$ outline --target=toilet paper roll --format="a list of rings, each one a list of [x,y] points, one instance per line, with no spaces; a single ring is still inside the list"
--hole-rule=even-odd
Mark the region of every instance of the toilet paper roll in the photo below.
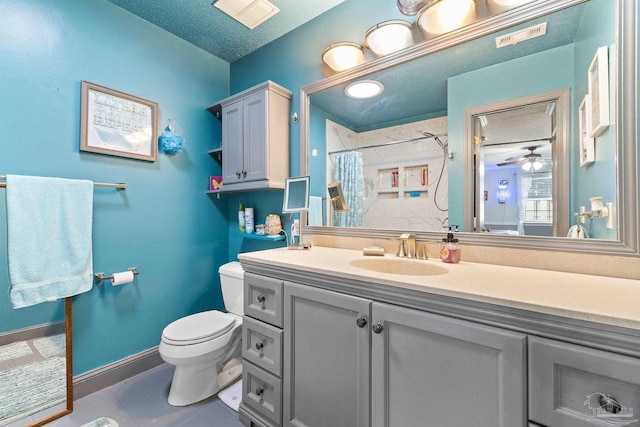
[[[114,286],[118,286],[124,284],[132,282],[134,279],[134,273],[131,271],[125,271],[127,272],[123,272],[113,273],[112,285]]]

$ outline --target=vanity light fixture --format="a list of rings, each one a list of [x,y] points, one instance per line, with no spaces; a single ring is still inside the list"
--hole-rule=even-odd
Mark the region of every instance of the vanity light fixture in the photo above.
[[[364,48],[359,44],[351,42],[338,42],[330,45],[323,50],[322,55],[322,61],[328,66],[335,71],[343,71],[364,63]]]
[[[456,29],[462,27],[475,21],[476,17],[476,10],[474,0],[440,0],[424,7],[419,13],[417,17],[417,25],[426,37],[433,37]]]
[[[403,49],[413,44],[412,30],[413,26],[409,22],[402,20],[389,20],[377,24],[369,29],[365,34],[363,45],[378,56],[383,56]]]
[[[527,3],[529,3],[534,0],[488,0],[488,6],[492,14],[496,14],[504,12]]]
[[[383,92],[384,88],[383,84],[381,82],[374,80],[359,80],[348,85],[345,89],[345,94],[352,98],[359,99],[363,99],[375,97]]]

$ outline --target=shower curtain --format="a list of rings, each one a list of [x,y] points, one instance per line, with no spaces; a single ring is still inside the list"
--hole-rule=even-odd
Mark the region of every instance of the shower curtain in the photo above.
[[[364,190],[363,167],[362,153],[354,151],[335,154],[334,162],[334,180],[341,182],[344,195],[350,210],[347,212],[334,212],[333,226],[352,227],[362,227],[363,223],[363,204]]]

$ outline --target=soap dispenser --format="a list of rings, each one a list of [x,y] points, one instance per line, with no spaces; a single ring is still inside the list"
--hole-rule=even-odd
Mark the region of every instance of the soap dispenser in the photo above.
[[[458,263],[461,258],[461,249],[458,243],[459,239],[455,238],[451,228],[454,226],[450,226],[449,231],[446,238],[442,238],[442,243],[440,251],[440,257],[443,262],[448,263]]]

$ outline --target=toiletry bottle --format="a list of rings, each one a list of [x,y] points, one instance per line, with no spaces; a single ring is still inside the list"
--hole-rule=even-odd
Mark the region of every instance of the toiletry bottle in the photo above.
[[[240,202],[239,205],[238,216],[238,220],[239,232],[244,233],[245,231],[245,207],[244,203]]]
[[[448,263],[458,263],[461,258],[461,249],[457,238],[454,238],[451,228],[453,227],[449,227],[449,233],[447,234],[447,238],[442,239],[442,243],[440,251],[440,257],[443,262]]]
[[[254,215],[253,208],[245,208],[245,229],[246,233],[253,233],[254,231]]]

